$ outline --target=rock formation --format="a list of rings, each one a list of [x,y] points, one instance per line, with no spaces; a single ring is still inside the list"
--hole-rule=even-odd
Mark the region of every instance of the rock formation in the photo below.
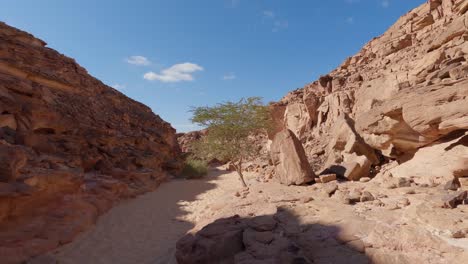
[[[208,130],[202,130],[198,131],[193,131],[185,133],[178,133],[177,136],[177,140],[181,150],[184,153],[191,153],[191,144],[196,141],[202,138],[202,136],[206,135],[207,131]]]
[[[293,241],[283,235],[286,227],[281,225],[273,216],[261,216],[248,219],[243,219],[236,215],[232,217],[218,220],[213,223],[206,226],[195,235],[189,234],[178,241],[177,246],[176,257],[179,264],[206,263],[204,264],[227,263],[249,264],[258,263],[311,263],[300,250]]]
[[[462,143],[468,128],[468,17],[466,0],[431,0],[403,16],[381,36],[373,39],[357,54],[347,59],[336,69],[318,80],[288,94],[279,102],[272,105],[276,131],[286,128],[294,132],[305,146],[307,157],[317,173],[331,173],[353,180],[377,174],[381,166],[391,160],[398,160],[401,164],[416,159],[412,163],[424,164],[424,170],[440,172],[438,177],[446,180],[453,178],[455,170],[467,170],[468,163],[460,161],[468,157],[467,145]],[[401,177],[416,176],[408,171],[404,174],[401,165],[393,170]],[[424,176],[419,172],[418,176],[429,178],[436,172]],[[436,157],[443,158],[442,162],[433,162]],[[273,139],[274,133],[269,138]]]
[[[116,201],[152,190],[165,180],[168,174],[179,170],[179,152],[174,129],[147,107],[130,99],[91,76],[73,60],[47,47],[46,43],[28,34],[0,22],[0,254],[2,263],[16,263],[70,241],[80,232],[92,225],[98,216],[111,207]]]
[[[299,185],[313,181],[315,177],[314,173],[310,167],[302,145],[293,132],[287,129],[276,134],[271,145],[271,158],[272,162],[275,167],[275,175],[279,182],[288,185],[294,184]]]
[[[265,144],[266,148],[271,144],[272,159],[267,166],[260,166],[264,171],[277,165],[278,146],[276,137],[286,137],[285,130],[295,135],[304,147],[306,157],[317,175],[316,184],[305,186],[286,186],[273,182],[250,183],[248,193],[236,195],[237,199],[227,199],[211,213],[211,220],[231,216],[233,210],[241,217],[227,218],[207,226],[199,232],[201,225],[178,243],[176,255],[180,263],[191,263],[195,259],[203,259],[207,264],[213,260],[212,246],[229,243],[237,245],[214,259],[232,263],[269,263],[297,263],[291,260],[282,262],[281,255],[293,252],[293,258],[302,263],[468,263],[468,206],[468,2],[464,0],[430,0],[403,16],[381,36],[373,39],[357,54],[347,59],[336,69],[302,88],[291,92],[278,102],[271,105],[271,111],[274,121],[274,131],[268,133],[269,142]],[[257,230],[249,225],[249,220],[269,216],[276,225],[264,230]],[[292,212],[286,217],[282,225],[280,220],[284,211]],[[290,247],[275,246],[276,239]],[[272,175],[264,173],[264,181],[269,181]],[[289,184],[294,175],[285,182],[280,176],[278,181]],[[227,231],[235,231],[237,235],[229,236]]]

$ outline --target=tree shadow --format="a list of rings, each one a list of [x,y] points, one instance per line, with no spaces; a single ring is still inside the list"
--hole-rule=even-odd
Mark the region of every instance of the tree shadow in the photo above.
[[[289,264],[312,263],[371,263],[370,258],[365,255],[365,243],[357,237],[348,234],[336,226],[316,223],[308,224],[301,222],[301,217],[296,215],[289,209],[280,207],[275,215],[266,215],[249,218],[242,218],[237,215],[232,217],[219,219],[208,225],[195,234],[188,234],[178,241],[175,256],[179,264],[187,264],[202,263],[207,264],[230,263],[241,264],[270,263]]]

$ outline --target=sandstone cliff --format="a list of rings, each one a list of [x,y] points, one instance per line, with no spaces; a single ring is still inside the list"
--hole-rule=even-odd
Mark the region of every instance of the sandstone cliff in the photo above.
[[[24,32],[0,22],[0,254],[2,263],[18,262],[71,241],[76,234],[93,224],[98,215],[110,208],[116,201],[152,190],[165,180],[169,173],[178,171],[180,166],[178,146],[174,129],[144,105],[130,99],[91,76],[73,60],[47,47],[46,43]]]
[[[272,107],[276,122],[277,131],[286,128],[292,130],[303,143],[308,157],[316,172],[333,172],[349,178],[346,172],[352,171],[357,167],[366,168],[357,175],[352,176],[353,181],[367,175],[374,176],[381,170],[382,165],[394,161],[401,165],[391,170],[392,174],[401,177],[415,177],[418,182],[442,183],[456,176],[467,176],[468,162],[468,152],[466,141],[468,126],[468,2],[463,0],[431,0],[403,16],[380,37],[375,38],[365,45],[359,53],[347,59],[335,70],[300,89],[291,92]],[[452,142],[449,149],[439,147],[446,142]]]

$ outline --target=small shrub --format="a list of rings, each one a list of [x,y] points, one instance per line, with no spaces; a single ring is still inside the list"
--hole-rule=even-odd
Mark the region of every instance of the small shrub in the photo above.
[[[181,173],[181,177],[182,176],[189,179],[193,179],[202,178],[202,177],[207,175],[208,173],[208,166],[206,162],[200,160],[192,159],[187,159],[185,163],[185,165]]]

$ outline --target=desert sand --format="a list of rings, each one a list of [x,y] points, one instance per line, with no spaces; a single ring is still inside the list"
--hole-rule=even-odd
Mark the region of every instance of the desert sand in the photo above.
[[[72,243],[58,249],[53,256],[61,263],[71,264],[80,263],[172,263],[176,241],[195,226],[201,220],[207,208],[223,194],[239,187],[236,176],[228,172],[212,169],[207,177],[201,180],[173,180],[164,184],[155,191],[124,202],[113,208],[99,219],[95,227],[84,233]]]
[[[416,185],[387,188],[383,177],[378,177],[368,182],[333,182],[301,186],[287,186],[274,182],[262,182],[257,174],[249,173],[245,176],[250,189],[242,189],[236,174],[220,168],[212,168],[208,176],[199,180],[184,180],[176,179],[163,184],[155,191],[121,203],[99,218],[96,226],[71,243],[51,253],[51,257],[64,264],[85,263],[142,263],[175,264],[176,242],[187,233],[194,234],[213,221],[238,215],[242,219],[270,216],[279,221],[278,228],[284,228],[287,238],[290,231],[294,233],[303,252],[317,263],[347,263],[351,259],[356,263],[397,263],[401,260],[412,262],[423,259],[429,263],[465,263],[468,238],[455,238],[454,234],[465,227],[463,219],[468,208],[444,209],[429,202],[430,198],[443,193],[443,189],[421,187]],[[348,204],[342,194],[347,192],[362,194],[361,199],[354,204]],[[451,221],[460,222],[455,225],[447,225]],[[371,199],[362,199],[365,192]]]

